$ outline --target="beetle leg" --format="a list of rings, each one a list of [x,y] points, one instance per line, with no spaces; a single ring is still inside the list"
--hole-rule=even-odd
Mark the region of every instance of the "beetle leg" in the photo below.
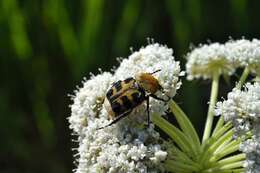
[[[150,126],[150,116],[149,103],[149,98],[148,96],[146,100],[147,102],[147,119],[148,129]]]
[[[120,120],[121,119],[125,117],[130,114],[132,110],[130,110],[116,117],[112,122],[107,125],[100,128],[98,128],[98,130],[101,129],[105,128],[114,124]]]
[[[153,94],[148,95],[157,100],[159,100],[164,102],[168,102],[170,99],[170,98],[169,96],[167,100],[166,100],[157,96]]]

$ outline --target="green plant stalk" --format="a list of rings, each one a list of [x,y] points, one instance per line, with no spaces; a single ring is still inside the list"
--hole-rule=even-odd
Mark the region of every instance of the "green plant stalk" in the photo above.
[[[221,136],[226,132],[231,129],[229,128],[232,128],[232,123],[230,122],[226,123],[225,125],[218,129],[219,130],[215,132],[212,136],[212,137],[214,137],[209,140],[216,138],[219,138]]]
[[[167,121],[159,115],[155,113],[154,115],[153,113],[152,120],[154,124],[155,124],[167,134],[168,134],[175,143],[185,152],[194,158],[195,157],[195,153],[192,150],[191,144],[188,139],[186,135],[173,125]]]
[[[184,163],[193,164],[199,166],[199,165],[192,160],[191,159],[188,155],[187,157],[187,154],[183,152],[174,145],[173,144],[170,150],[171,154],[173,155],[172,158],[174,159],[178,158],[178,160],[183,162]]]
[[[240,154],[233,153],[239,151],[238,150],[238,144],[233,141],[231,142],[223,147],[222,147],[220,152],[218,151],[214,152],[211,157],[210,159],[209,157],[209,167],[214,167],[214,165],[218,165],[219,163],[217,162],[223,161],[221,160],[227,159],[231,157],[239,155]],[[232,153],[234,154],[231,156],[227,156],[230,154]]]
[[[206,172],[210,172],[210,173],[214,172],[219,173],[219,172],[223,172],[227,171],[228,173],[228,171],[232,172],[231,169],[241,168],[243,167],[244,161],[235,161],[237,162],[233,162],[229,164],[226,164],[222,166],[217,165],[216,167],[207,169],[208,170],[202,171],[206,173]]]
[[[209,167],[212,168],[220,168],[218,167],[223,166],[227,164],[230,164],[237,161],[242,160],[244,161],[245,157],[245,154],[244,153],[238,154],[224,158],[226,156],[237,151],[238,151],[239,145],[236,145],[236,146],[228,148],[228,149],[224,151],[226,152],[219,154],[221,155],[213,156],[210,160],[211,163]],[[220,159],[223,158],[225,159]]]
[[[214,134],[205,142],[202,144],[201,149],[202,151],[207,151],[210,146],[214,144],[217,140],[218,139],[232,127],[232,126],[231,122],[226,123],[224,126],[223,126]],[[200,161],[201,159],[202,158],[203,158],[205,154],[208,154],[205,152],[200,156]]]
[[[220,77],[219,73],[214,73],[213,76],[213,78],[211,90],[210,102],[208,111],[207,118],[204,131],[202,142],[205,143],[205,142],[209,137],[211,133],[213,121],[214,115],[214,107],[216,103],[217,99],[218,91],[219,81],[219,77]]]
[[[200,167],[196,162],[195,164],[192,160],[188,160],[185,158],[184,160],[184,157],[180,156],[172,156],[168,159],[167,157],[167,160],[171,160],[175,162],[176,161],[177,161],[184,164],[191,165],[195,167],[200,168]]]
[[[241,89],[243,84],[244,84],[250,72],[249,68],[247,67],[246,67],[243,72],[240,78],[239,82],[238,82],[236,87],[239,89]]]
[[[181,173],[179,172],[186,173],[190,173],[190,170],[188,170],[181,168],[178,167],[169,163],[164,163],[164,165],[165,169],[169,172],[176,173]]]
[[[224,117],[222,116],[221,115],[214,130],[212,134],[212,136],[214,136],[218,130],[222,127],[223,127],[224,123]]]
[[[234,162],[230,164],[226,164],[226,165],[220,167],[220,169],[231,169],[236,168],[243,167],[244,163],[244,161],[236,161],[238,162]]]
[[[190,121],[187,116],[178,105],[177,103],[172,100],[169,101],[169,106],[172,112],[175,116],[176,119],[184,133],[191,139],[193,144],[192,147],[194,151],[198,154],[200,150],[200,141],[197,133],[194,127]]]
[[[232,141],[226,145],[222,148],[218,150],[215,150],[217,151],[213,154],[216,156],[218,156],[220,154],[226,152],[224,151],[233,147],[235,147],[239,144],[240,144],[241,141],[239,140],[234,140]]]
[[[237,143],[235,144],[231,146],[230,146],[224,150],[220,153],[219,153],[215,156],[215,160],[217,160],[224,157],[229,154],[234,153],[232,152],[238,151],[240,145],[241,144]]]
[[[185,164],[194,166],[195,167],[199,170],[201,170],[202,167],[198,163],[194,161],[183,152],[175,146],[173,145],[170,150],[169,157],[167,159],[171,161],[172,159],[172,161],[176,161],[177,160],[179,162],[181,162]]]
[[[231,143],[233,138],[232,137],[231,135],[230,137],[223,142],[223,143],[218,146],[214,153],[214,154],[217,153],[218,153],[223,150]]]
[[[209,172],[212,173],[245,173],[245,168],[235,168],[237,169],[223,170],[217,170],[213,172]]]
[[[206,151],[208,150],[210,146],[214,144],[218,139],[232,127],[232,125],[230,122],[228,123],[223,126],[213,135],[205,142],[203,143],[201,147],[202,149],[202,151]],[[205,157],[204,156],[204,154],[208,154],[205,152],[201,155],[200,159],[201,158]]]
[[[204,173],[245,173],[245,168],[235,168],[233,169],[227,169],[229,170],[223,169],[225,170],[221,169],[223,170],[217,169],[213,170],[209,169],[205,171],[201,172]]]
[[[182,172],[189,172],[196,171],[194,172],[198,171],[198,167],[196,167],[192,165],[182,164],[184,163],[174,160],[175,161],[168,160],[164,163],[166,168],[171,168],[166,170],[171,171],[173,171],[177,169],[175,168],[182,169]]]
[[[226,164],[230,164],[234,162],[240,161],[245,159],[246,155],[243,153],[239,153],[241,154],[238,154],[226,157],[226,158],[220,160],[216,159],[213,157],[214,158],[209,161],[211,162],[209,167],[212,168],[214,168],[226,165]]]
[[[201,164],[208,162],[208,161],[213,154],[215,152],[219,145],[223,143],[231,137],[232,137],[233,134],[233,130],[229,130],[229,131],[219,138],[206,149],[202,155],[200,161]],[[211,165],[206,165],[209,166]]]
[[[212,144],[209,148],[210,151],[216,151],[220,145],[226,141],[230,141],[228,140],[232,137],[234,133],[233,129],[230,130],[224,134],[224,135],[219,138],[218,138],[216,142],[213,143],[215,144]]]
[[[242,153],[241,154],[233,155],[235,156],[228,157],[219,161],[218,160],[218,165],[224,166],[223,165],[238,161],[244,160],[246,158],[246,154]]]

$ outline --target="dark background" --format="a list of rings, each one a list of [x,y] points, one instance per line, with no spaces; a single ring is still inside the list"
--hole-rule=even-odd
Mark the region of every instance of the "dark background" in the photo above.
[[[88,77],[90,72],[97,74],[99,67],[108,72],[113,66],[118,66],[116,57],[126,57],[130,54],[129,47],[138,50],[140,46],[147,44],[146,37],[151,37],[160,43],[165,44],[174,49],[175,58],[182,62],[182,70],[186,61],[183,57],[189,49],[191,42],[195,45],[208,42],[207,40],[223,42],[227,41],[229,37],[238,38],[244,36],[249,39],[254,37],[259,38],[260,30],[260,0],[220,0],[216,1],[204,0],[162,0],[158,1],[146,0],[36,0],[0,0],[0,112],[0,173],[7,173],[23,172],[30,173],[69,173],[74,168],[71,148],[76,146],[71,140],[71,132],[68,127],[67,118],[70,114],[69,105],[73,103],[66,94],[72,94],[77,85],[81,86],[81,81],[84,76]],[[176,97],[177,101],[189,115],[199,132],[203,129],[206,112],[206,105],[210,91],[210,81],[200,81],[188,82],[183,79],[183,86]],[[221,85],[221,93],[230,90],[230,86],[226,87]]]

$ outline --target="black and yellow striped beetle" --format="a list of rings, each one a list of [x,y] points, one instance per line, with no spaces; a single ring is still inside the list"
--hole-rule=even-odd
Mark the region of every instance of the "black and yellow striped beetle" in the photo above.
[[[105,100],[104,101],[104,105],[109,115],[109,119],[112,119],[113,121],[107,125],[103,127],[99,128],[100,129],[110,126],[117,122],[131,113],[134,108],[141,104],[146,100],[147,106],[147,119],[148,127],[150,124],[149,99],[149,97],[165,102],[168,102],[170,98],[169,95],[167,100],[158,97],[154,94],[159,90],[164,93],[162,86],[158,83],[158,80],[152,75],[162,70],[157,70],[151,73],[140,73],[136,74],[134,78],[132,77],[126,79],[122,81],[120,80],[113,83],[111,88],[107,91]]]

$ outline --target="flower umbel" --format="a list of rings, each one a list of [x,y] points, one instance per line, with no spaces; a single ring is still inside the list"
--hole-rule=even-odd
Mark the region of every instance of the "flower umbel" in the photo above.
[[[196,48],[186,55],[187,59],[186,69],[188,76],[186,77],[190,80],[197,78],[209,79],[213,77],[214,73],[226,75],[232,75],[235,71],[237,67],[248,67],[252,73],[259,75],[260,73],[260,41],[257,39],[253,39],[252,41],[244,39],[238,40],[231,40],[224,44],[216,43],[201,45],[200,47]]]
[[[212,44],[207,45],[203,45],[200,47],[196,48],[189,53],[188,53],[186,57],[187,59],[186,67],[187,75],[188,80],[191,80],[195,78],[199,78],[208,79],[213,78],[214,74],[216,73],[220,75],[220,74],[231,75],[234,73],[235,69],[235,65],[228,55],[228,51],[225,46],[219,43],[214,43]]]
[[[219,115],[223,115],[226,121],[231,121],[235,129],[235,133],[234,138],[242,138],[242,143],[240,146],[240,150],[246,153],[246,158],[247,158],[246,162],[247,172],[252,173],[260,172],[260,161],[259,163],[260,155],[260,127],[259,129],[260,123],[260,84],[256,82],[256,83],[252,84],[248,83],[244,86],[244,92],[237,88],[234,88],[228,95],[227,100],[217,103],[216,114]]]
[[[123,60],[114,75],[106,72],[93,77],[83,83],[83,88],[80,88],[73,99],[74,103],[71,107],[72,114],[69,118],[70,126],[78,136],[79,148],[77,149],[78,164],[75,172],[80,173],[93,172],[125,172],[129,173],[136,172],[163,172],[164,168],[161,162],[166,159],[167,153],[163,148],[159,133],[155,131],[153,125],[148,128],[144,128],[140,125],[146,122],[146,106],[142,104],[137,108],[126,118],[112,126],[97,131],[97,129],[109,123],[108,119],[108,115],[102,103],[107,90],[112,83],[129,77],[133,77],[137,72],[152,72],[159,69],[162,70],[154,75],[158,80],[164,89],[166,94],[173,97],[180,86],[179,77],[182,74],[180,70],[179,62],[175,61],[172,55],[173,51],[165,46],[156,43],[147,46],[129,56],[129,58]],[[164,103],[151,99],[150,107],[152,112],[156,112],[163,114],[167,107]],[[162,94],[159,96],[163,97],[166,95]]]
[[[239,39],[241,40],[231,40],[225,44],[225,46],[228,51],[228,56],[237,64],[241,67],[248,67],[252,73],[257,73],[259,76],[260,72],[260,41],[257,39],[253,39],[252,41],[244,39]]]

